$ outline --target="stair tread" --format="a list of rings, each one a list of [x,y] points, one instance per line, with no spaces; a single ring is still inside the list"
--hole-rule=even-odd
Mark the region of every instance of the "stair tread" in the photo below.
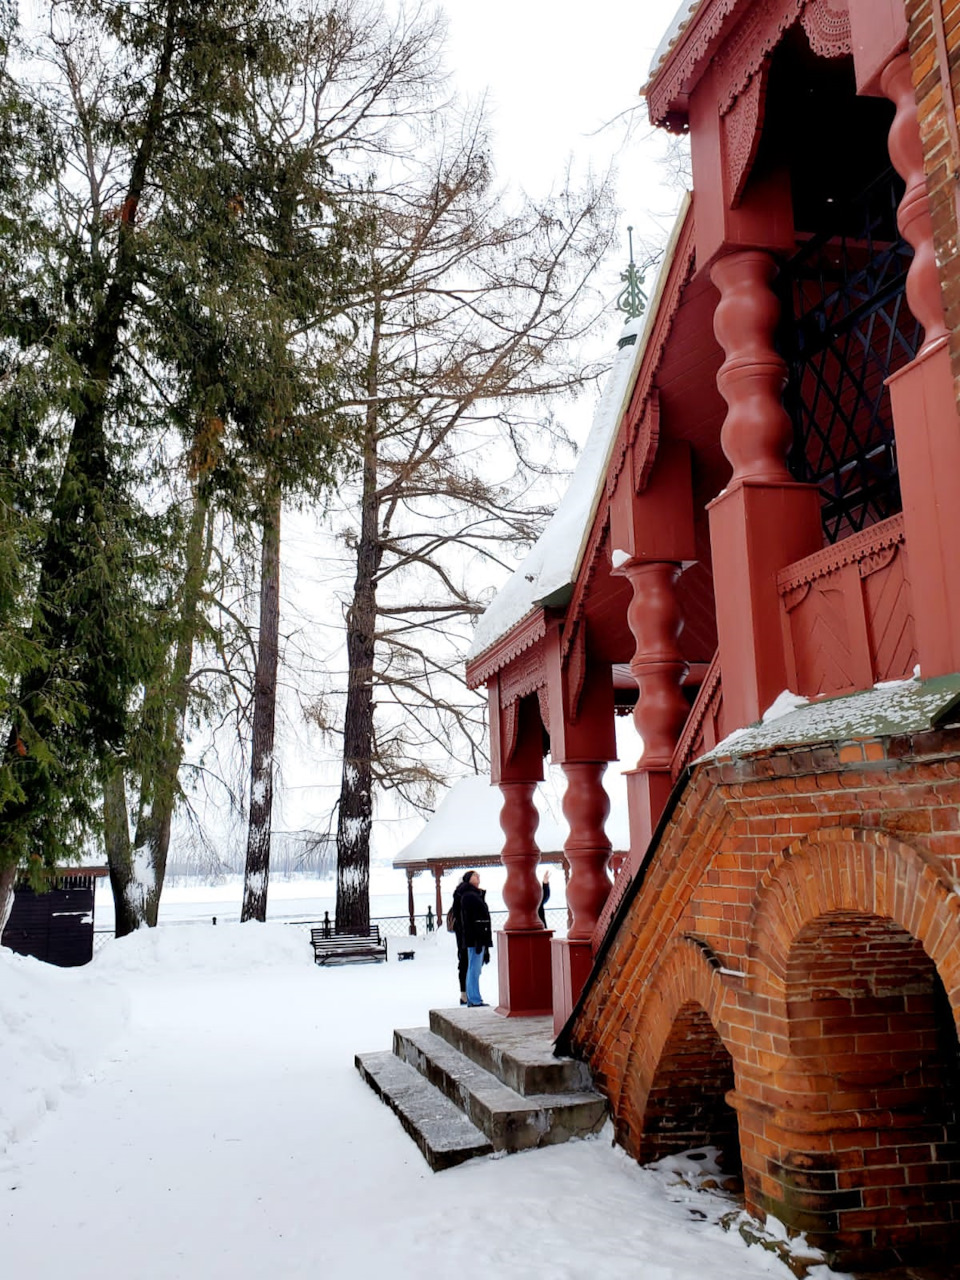
[[[460,1008],[430,1010],[430,1030],[523,1095],[536,1095],[553,1092],[592,1091],[592,1082],[586,1065],[569,1057],[557,1057],[554,1052],[553,1020],[548,1017],[505,1018],[491,1008]]]
[[[356,1065],[365,1079],[395,1112],[434,1169],[442,1169],[475,1157],[491,1153],[493,1148],[487,1138],[465,1115],[459,1108],[410,1065],[388,1050],[356,1055]]]
[[[396,1029],[395,1037],[404,1037],[421,1052],[445,1071],[462,1087],[467,1089],[483,1105],[495,1112],[532,1112],[581,1105],[595,1105],[600,1097],[596,1092],[587,1090],[547,1092],[524,1095],[518,1092],[426,1027]]]

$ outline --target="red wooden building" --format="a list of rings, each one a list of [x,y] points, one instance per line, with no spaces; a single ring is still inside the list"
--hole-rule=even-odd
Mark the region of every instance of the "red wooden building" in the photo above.
[[[493,782],[502,789],[509,918],[498,943],[499,1009],[507,1017],[551,1011],[562,1043],[588,1060],[611,1105],[619,1141],[640,1160],[711,1141],[742,1167],[749,1211],[774,1214],[846,1263],[956,1245],[960,1209],[960,1052],[960,675],[960,426],[951,363],[958,337],[947,323],[958,249],[951,191],[960,163],[948,48],[960,49],[960,5],[928,0],[701,0],[681,6],[645,90],[652,121],[690,134],[694,184],[642,325],[627,332],[605,411],[612,415],[597,483],[577,491],[578,533],[554,529],[564,554],[540,547],[480,628],[467,677],[489,693]],[[555,941],[538,923],[534,789],[547,750],[567,775],[570,937]],[[614,754],[613,715],[628,700],[645,747],[628,780],[631,854],[612,882],[601,777]],[[759,722],[784,689],[794,695],[789,714]]]

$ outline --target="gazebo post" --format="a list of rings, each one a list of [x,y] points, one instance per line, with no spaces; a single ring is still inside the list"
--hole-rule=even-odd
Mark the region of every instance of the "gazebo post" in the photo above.
[[[408,930],[409,936],[416,936],[417,931],[416,927],[414,898],[413,887],[413,879],[415,872],[411,869],[407,869],[408,903],[409,923]]]
[[[437,930],[439,931],[441,927],[441,921],[443,917],[441,882],[443,872],[443,866],[438,866],[433,868],[435,881],[435,904],[437,923]]]

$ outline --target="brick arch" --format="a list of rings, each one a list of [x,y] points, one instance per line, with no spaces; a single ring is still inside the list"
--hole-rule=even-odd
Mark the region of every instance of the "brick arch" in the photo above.
[[[837,827],[819,830],[791,846],[772,862],[761,879],[754,900],[748,950],[748,981],[754,989],[766,988],[776,1001],[784,999],[791,946],[804,927],[816,919],[835,913],[854,913],[891,920],[920,943],[935,966],[951,1005],[955,1022],[960,1024],[960,899],[939,864],[917,848],[877,830],[858,827]]]
[[[686,1113],[683,1080],[696,1077],[699,1096],[708,1091],[715,1102],[721,1102],[727,1090],[735,1087],[734,1063],[727,1010],[728,994],[719,971],[719,963],[706,946],[691,936],[676,939],[668,948],[652,976],[643,999],[621,1032],[630,1045],[623,1075],[623,1085],[613,1107],[618,1140],[638,1160],[649,1161],[667,1153],[716,1140],[716,1145],[736,1146],[736,1120],[731,1110],[728,1131],[710,1136],[710,1107],[695,1118]],[[651,1123],[651,1107],[658,1113]],[[670,1115],[663,1109],[669,1100]]]

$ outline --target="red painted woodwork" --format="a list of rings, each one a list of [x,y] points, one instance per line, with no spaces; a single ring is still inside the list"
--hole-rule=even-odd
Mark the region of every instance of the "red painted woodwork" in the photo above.
[[[955,480],[960,473],[960,426],[947,342],[928,348],[889,380],[896,432],[905,535],[911,570],[914,612],[920,667],[924,677],[960,671],[960,504]]]
[[[906,13],[903,0],[847,0],[852,37],[853,55],[858,93],[880,96],[883,92],[880,83],[881,73],[890,61],[905,47],[907,39]]]
[[[562,767],[567,780],[562,803],[563,812],[569,827],[569,834],[563,848],[571,871],[566,896],[573,918],[567,936],[574,941],[590,939],[611,886],[606,870],[612,847],[604,829],[610,806],[609,798],[602,782],[606,761],[565,762]]]
[[[751,174],[749,167],[752,155],[740,156],[745,136],[739,136],[731,148],[732,135],[718,110],[718,86],[715,69],[711,67],[706,72],[690,99],[690,136],[695,195],[697,260],[701,267],[733,249],[767,249],[791,252],[794,246],[794,231],[789,177],[785,169],[769,169],[760,176]],[[757,101],[754,122],[760,124],[762,99]]]
[[[578,941],[553,938],[551,945],[552,993],[554,1024],[554,1034],[558,1035],[570,1016],[593,967],[593,948],[590,941]]]
[[[684,768],[702,754],[712,749],[725,735],[723,716],[723,693],[718,652],[714,657],[704,677],[698,694],[690,711],[671,763],[671,778],[676,780]]]
[[[777,272],[776,262],[768,252],[732,252],[714,264],[710,274],[721,295],[715,313],[714,332],[726,355],[717,377],[717,385],[729,408],[721,433],[722,448],[733,469],[730,486],[747,479],[774,484],[793,483],[785,462],[792,437],[792,425],[781,401],[787,375],[786,365],[774,347],[773,338],[781,307],[771,287]]]
[[[495,1011],[505,1017],[546,1016],[552,1012],[551,932],[540,927],[536,930],[511,932],[501,931],[496,936],[499,989],[499,1002]]]
[[[726,357],[718,375],[718,386],[729,407],[720,440],[734,471],[727,489],[709,507],[720,660],[724,675],[724,698],[728,724],[733,728],[756,720],[787,683],[775,575],[784,566],[811,553],[821,545],[818,493],[814,488],[797,484],[791,480],[785,461],[793,430],[781,399],[787,369],[772,344],[780,307],[771,288],[777,265],[769,254],[751,251],[731,254],[715,263],[711,275],[721,294],[715,318],[715,332]]]
[[[678,643],[682,622],[677,604],[675,585],[681,569],[677,563],[630,560],[615,570],[630,580],[633,593],[626,617],[637,646],[629,665],[639,691],[633,719],[644,744],[640,764],[647,769],[668,767],[677,738],[687,714],[688,705],[681,691],[681,684],[686,672],[686,663]]]
[[[533,800],[535,782],[500,782],[503,801],[499,822],[506,838],[501,856],[507,871],[503,892],[503,897],[508,913],[505,929],[509,931],[535,930],[544,928],[537,914],[541,892],[536,873],[539,859],[539,852],[535,836],[540,817]]]
[[[916,101],[909,55],[904,52],[892,60],[882,71],[881,84],[884,94],[894,102],[896,113],[890,130],[888,143],[891,161],[906,184],[906,189],[898,210],[898,224],[902,234],[914,249],[914,257],[907,278],[907,297],[912,313],[925,329],[924,350],[947,337],[924,168],[923,150],[918,126]]]
[[[896,516],[782,570],[778,576],[790,690],[811,697],[831,695],[869,687],[877,681],[909,677],[918,661],[912,599],[902,516]]]

